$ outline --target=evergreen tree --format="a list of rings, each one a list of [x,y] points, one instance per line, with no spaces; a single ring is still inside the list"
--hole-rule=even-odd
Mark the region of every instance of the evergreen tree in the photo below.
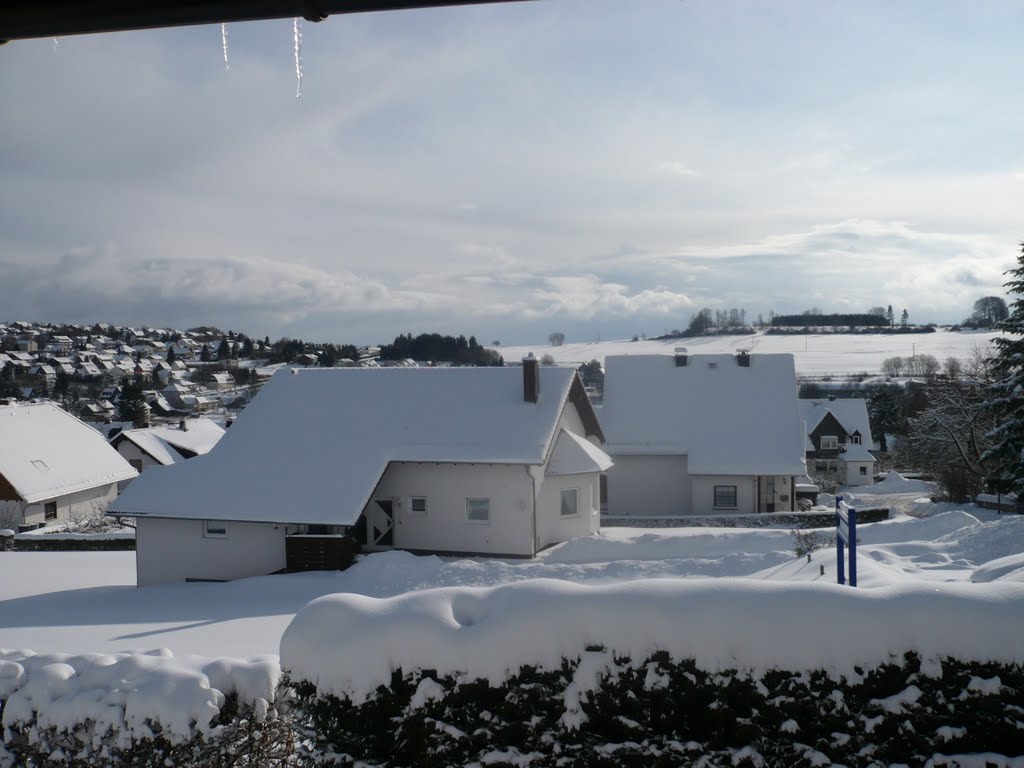
[[[891,304],[887,308],[886,313],[886,317],[889,327],[894,326],[894,314],[893,309]]]
[[[909,316],[906,308],[904,308],[901,317],[901,326],[906,326],[908,323]]]
[[[200,362],[211,362],[212,359],[210,350],[208,344],[203,344],[200,355]]]
[[[143,393],[143,382],[141,376],[136,376],[132,379],[125,378],[122,382],[121,395],[118,405],[118,413],[120,420],[133,422],[138,427],[145,426],[148,416],[145,399]]]
[[[167,354],[165,359],[168,364],[172,364],[176,361],[177,357],[173,346],[169,346]]]
[[[1004,334],[992,340],[997,349],[992,365],[996,381],[990,388],[990,397],[986,405],[993,414],[997,425],[990,434],[993,444],[985,456],[994,460],[996,467],[995,474],[1005,489],[1024,496],[1024,374],[1024,243],[1022,243],[1017,266],[1006,273],[1011,279],[1004,284],[1012,298],[1009,316],[997,326]]]

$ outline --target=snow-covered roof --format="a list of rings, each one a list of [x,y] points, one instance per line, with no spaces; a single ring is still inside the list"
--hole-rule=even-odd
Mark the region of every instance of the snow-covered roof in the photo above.
[[[274,375],[210,454],[141,476],[110,508],[124,514],[209,519],[353,525],[390,461],[422,461],[543,465],[565,404],[571,395],[579,408],[588,408],[581,384],[576,398],[574,384],[576,371],[543,366],[538,403],[523,401],[523,371],[515,368],[284,369]]]
[[[0,407],[0,473],[24,501],[32,503],[136,477],[137,473],[106,441],[99,432],[50,402]]]
[[[793,356],[788,354],[750,354],[748,367],[739,364],[735,355],[689,355],[685,365],[677,366],[673,355],[627,355],[607,357],[602,425],[607,437],[607,450],[612,455],[687,454],[689,474],[760,475],[801,475],[805,474],[803,425],[797,406],[797,388]]]
[[[841,455],[844,461],[875,461],[875,457],[871,454],[866,445],[860,444],[848,443]]]
[[[119,433],[111,442],[129,440],[162,465],[170,465],[182,460],[183,454],[177,448],[194,455],[202,455],[208,453],[226,432],[221,426],[209,419],[198,418],[186,420],[187,429],[168,427],[156,427],[144,429],[133,429]]]
[[[849,434],[860,432],[862,443],[867,446],[873,445],[870,423],[865,400],[860,398],[836,398],[834,399],[800,399],[799,404],[802,418],[806,421],[806,427],[808,434],[812,433],[829,411]]]
[[[613,463],[608,455],[598,447],[584,438],[568,431],[562,430],[559,435],[546,470],[546,475],[553,476],[558,476],[602,472],[611,467]]]

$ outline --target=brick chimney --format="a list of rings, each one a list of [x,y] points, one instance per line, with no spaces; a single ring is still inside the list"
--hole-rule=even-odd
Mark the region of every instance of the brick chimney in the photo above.
[[[530,402],[535,403],[538,401],[540,380],[539,363],[531,352],[522,360],[523,372],[523,397],[525,402]]]
[[[686,367],[688,359],[687,348],[683,347],[674,347],[674,358],[676,367]]]
[[[741,367],[750,367],[750,357],[749,350],[741,349],[737,351],[737,364]]]

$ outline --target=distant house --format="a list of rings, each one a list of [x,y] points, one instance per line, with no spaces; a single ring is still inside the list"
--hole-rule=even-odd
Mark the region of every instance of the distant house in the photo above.
[[[225,433],[224,428],[208,418],[182,419],[178,427],[155,427],[143,429],[132,429],[120,432],[110,440],[110,445],[140,473],[151,466],[168,466],[183,460],[208,453]]]
[[[226,372],[220,372],[211,374],[211,385],[217,389],[228,389],[235,386],[235,381],[232,375]]]
[[[135,477],[137,473],[106,441],[99,432],[50,402],[0,407],[0,518],[13,525],[46,524],[68,519],[76,515],[100,515],[116,496],[118,483]]]
[[[840,398],[830,397],[826,399],[800,399],[801,418],[805,423],[807,432],[806,455],[809,468],[813,473],[832,472],[836,473],[840,482],[849,485],[873,485],[875,470],[875,457],[870,451],[874,446],[865,400],[858,398]]]
[[[609,515],[650,516],[700,515],[792,511],[795,507],[795,485],[805,474],[804,439],[797,403],[797,388],[792,354],[689,355],[681,348],[673,355],[631,355],[606,357],[604,401],[600,416],[607,439],[607,450],[616,463],[607,476],[607,511]]]
[[[543,368],[531,358],[522,368],[372,369],[282,369],[270,380],[210,454],[145,474],[127,489],[110,512],[136,517],[139,585],[194,579],[224,580],[285,570],[287,535],[353,535],[367,548],[530,557],[550,544],[596,531],[599,526],[599,477],[612,463],[600,447],[604,435],[574,369]]]

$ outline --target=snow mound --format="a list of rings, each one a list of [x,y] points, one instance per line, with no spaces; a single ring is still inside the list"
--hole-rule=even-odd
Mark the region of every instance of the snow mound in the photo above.
[[[903,517],[870,524],[858,525],[858,544],[887,544],[917,541],[933,541],[957,533],[964,529],[984,525],[974,516],[961,510],[955,510],[924,518]]]
[[[0,698],[4,703],[2,726],[33,725],[65,732],[87,724],[97,733],[118,732],[120,745],[127,746],[134,740],[150,737],[157,726],[171,740],[188,740],[196,734],[209,732],[211,720],[218,715],[227,695],[236,692],[241,702],[256,706],[273,700],[280,673],[276,657],[270,656],[247,659],[211,659],[194,656],[175,657],[166,649],[147,653],[87,654],[77,656],[0,650]]]
[[[1024,552],[1010,555],[992,560],[975,569],[970,580],[975,583],[986,583],[999,580],[1004,580],[1024,582]]]
[[[868,493],[875,495],[913,493],[929,493],[933,488],[933,484],[926,481],[906,478],[894,471],[889,471],[883,480],[871,486],[865,486],[858,489],[863,493]]]
[[[680,659],[689,658],[708,671],[825,669],[837,674],[854,675],[854,666],[875,666],[912,649],[928,660],[947,658],[1024,663],[1024,585],[912,584],[868,590],[821,584],[779,584],[753,580],[703,581],[662,579],[593,586],[540,579],[488,588],[442,588],[380,599],[348,594],[330,595],[311,602],[296,615],[281,639],[281,664],[294,679],[312,682],[324,693],[350,697],[358,705],[382,685],[389,685],[393,670],[435,669],[440,674],[460,674],[499,683],[520,667],[556,668],[563,658],[578,658],[588,646],[602,646],[618,655],[642,659],[661,649]]]

